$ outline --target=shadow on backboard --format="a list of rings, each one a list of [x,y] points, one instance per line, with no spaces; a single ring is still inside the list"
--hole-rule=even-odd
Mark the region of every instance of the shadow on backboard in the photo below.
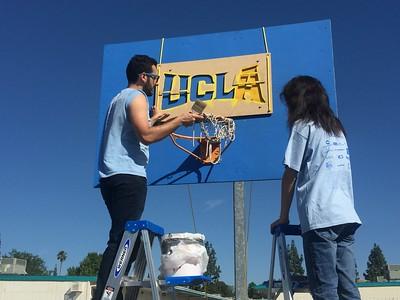
[[[196,183],[207,183],[210,176],[215,166],[214,164],[205,164],[200,161],[189,154],[188,156],[183,162],[180,166],[178,166],[176,170],[169,173],[153,181],[148,185],[167,184],[174,184],[184,178],[193,174],[194,173],[196,175],[197,179]],[[193,152],[193,153],[200,156],[200,145],[198,145]],[[204,176],[200,170],[202,168],[208,168],[208,170]],[[231,144],[230,142],[226,147],[223,148],[221,155],[228,149]]]

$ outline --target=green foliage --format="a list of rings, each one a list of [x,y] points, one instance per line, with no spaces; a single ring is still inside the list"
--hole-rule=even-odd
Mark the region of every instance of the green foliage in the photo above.
[[[367,267],[366,273],[363,274],[366,280],[377,282],[378,276],[382,276],[387,280],[389,280],[389,273],[387,263],[382,251],[380,247],[375,243],[372,249],[368,258]]]
[[[6,257],[16,258],[23,259],[27,261],[27,264],[26,271],[28,275],[47,275],[48,273],[43,259],[37,255],[34,255],[28,252],[18,251],[16,249],[12,249],[8,254]]]
[[[78,267],[69,267],[67,271],[68,275],[73,276],[81,275],[82,276],[93,276],[97,275],[98,271],[99,270],[102,257],[102,255],[95,252],[91,252],[87,254],[87,255],[80,263]]]
[[[217,280],[217,281],[207,285],[205,289],[205,292],[211,294],[218,294],[222,296],[223,297],[232,297],[233,295],[233,288],[222,281]]]
[[[355,264],[355,268],[356,276],[355,281],[358,282],[360,281],[360,275],[358,270],[358,266],[356,262]]]
[[[49,275],[53,276],[57,276],[58,274],[57,269],[57,265],[55,265],[53,271],[49,271]]]
[[[210,242],[206,241],[205,243],[205,247],[207,251],[208,257],[209,255],[209,260],[206,273],[204,275],[211,277],[212,281],[212,283],[216,282],[219,280],[221,271],[220,267],[217,263],[216,253],[215,250]]]
[[[233,297],[233,291],[232,287],[223,282],[219,280],[221,271],[220,267],[217,263],[216,251],[215,250],[210,242],[206,241],[205,243],[205,247],[207,251],[208,257],[209,255],[209,260],[206,273],[203,274],[211,278],[211,282],[204,287],[190,287],[210,294],[219,294],[224,297]]]
[[[78,267],[71,267],[67,269],[67,275],[70,276],[79,276],[80,274],[80,268]]]
[[[299,256],[294,240],[292,240],[290,245],[287,246],[288,256],[289,270],[292,275],[304,275],[304,270],[302,266],[303,260],[303,255]]]
[[[256,288],[256,284],[254,282],[250,282],[248,286],[248,297],[252,299],[261,299],[262,297],[262,295],[261,294],[257,292]]]

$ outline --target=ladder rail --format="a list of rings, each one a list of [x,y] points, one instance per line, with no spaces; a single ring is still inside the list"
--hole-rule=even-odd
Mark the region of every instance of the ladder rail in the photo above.
[[[147,230],[142,230],[142,238],[144,246],[146,257],[146,259],[148,266],[150,278],[150,282],[152,291],[152,296],[153,300],[160,300],[158,282],[155,273],[155,269],[153,259],[152,257],[151,246],[154,235],[150,238]]]
[[[277,227],[273,228],[271,233],[273,234],[271,257],[269,280],[268,291],[268,299],[273,300],[277,299],[280,293],[283,292],[284,300],[293,300],[294,296],[293,284],[290,273],[289,268],[288,256],[285,235],[301,235],[301,230],[299,225],[278,225]],[[279,262],[281,273],[281,280],[282,286],[279,290],[274,288],[274,282],[273,277],[274,273],[276,252],[276,248],[278,248],[278,254]],[[273,290],[277,290],[276,292]]]
[[[293,295],[291,277],[289,270],[288,259],[286,244],[285,234],[282,232],[277,236],[278,242],[278,252],[280,259],[280,263],[282,279],[282,287],[284,295],[284,299],[287,300],[293,300]]]
[[[271,253],[270,272],[269,276],[268,293],[268,299],[272,300],[272,290],[274,283],[273,276],[275,264],[275,260],[276,242],[276,235],[273,235],[272,248]]]
[[[131,300],[136,300],[138,296],[145,272],[146,266],[146,260],[144,246],[141,242],[137,253],[136,259],[134,262],[131,279],[132,277],[138,282],[128,291],[128,286],[133,286],[131,285],[125,285],[126,281],[123,281],[122,284],[124,288],[125,291],[124,298]],[[142,238],[141,236],[140,234],[140,238]]]
[[[121,282],[124,275],[129,264],[129,261],[133,251],[134,245],[138,236],[138,232],[133,233],[125,231],[122,238],[116,255],[107,280],[102,296],[101,300],[115,300],[121,287]]]

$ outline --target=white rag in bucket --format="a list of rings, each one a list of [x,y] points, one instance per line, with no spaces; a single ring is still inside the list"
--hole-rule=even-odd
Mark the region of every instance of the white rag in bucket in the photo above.
[[[204,244],[205,237],[201,234],[185,233],[171,233],[163,236],[162,239],[162,251],[160,272],[162,277],[173,276],[199,276],[206,272],[209,258]]]

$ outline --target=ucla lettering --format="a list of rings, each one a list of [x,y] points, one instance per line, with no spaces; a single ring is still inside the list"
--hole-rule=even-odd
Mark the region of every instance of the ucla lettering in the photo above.
[[[217,94],[216,95],[216,99],[234,99],[234,88],[227,92],[224,90],[225,82],[225,75],[228,73],[224,72],[226,73],[222,73],[216,74],[217,80],[217,86],[222,88],[220,88],[216,90]]]
[[[213,99],[214,91],[214,81],[212,76],[210,75],[196,75],[191,78],[191,80],[190,99],[205,101]],[[206,87],[207,85],[209,88],[208,90]]]
[[[207,112],[227,116],[240,116],[268,114],[272,113],[272,95],[270,70],[270,55],[266,53],[195,61],[173,62],[159,65],[160,80],[156,93],[155,104],[157,108],[175,117],[183,112],[190,110],[191,103],[198,100],[207,102]]]
[[[179,106],[191,101],[202,100],[200,101],[219,100],[226,100],[228,99],[233,100],[235,97],[235,92],[236,88],[233,86],[229,91],[225,91],[225,77],[227,73],[220,73],[213,75],[196,75],[192,76],[177,74],[164,74],[164,90],[162,93],[162,109],[167,109]]]
[[[184,104],[188,101],[188,86],[189,76],[173,74],[165,74],[164,89],[162,99],[162,107],[168,108],[172,108]],[[174,89],[175,81],[179,81],[179,85],[180,89],[178,90]]]

